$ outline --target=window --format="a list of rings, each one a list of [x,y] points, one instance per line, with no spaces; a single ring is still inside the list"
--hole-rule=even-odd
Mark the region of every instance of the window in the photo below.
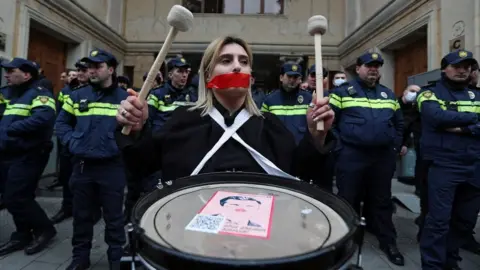
[[[212,13],[235,14],[283,14],[283,8],[284,0],[183,0],[183,5],[193,13]]]

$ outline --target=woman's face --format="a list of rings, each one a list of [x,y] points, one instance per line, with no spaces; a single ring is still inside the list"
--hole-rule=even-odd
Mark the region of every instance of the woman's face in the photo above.
[[[235,43],[231,43],[224,46],[221,51],[210,76],[207,80],[209,81],[216,76],[228,73],[236,72],[239,73],[251,74],[250,60],[247,53],[243,47]],[[237,93],[246,93],[248,90],[248,88],[244,88],[240,89],[218,89],[222,92],[228,91],[229,92],[234,91]]]

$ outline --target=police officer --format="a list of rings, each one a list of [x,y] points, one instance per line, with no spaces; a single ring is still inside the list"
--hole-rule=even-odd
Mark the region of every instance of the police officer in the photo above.
[[[123,164],[113,135],[116,128],[115,115],[121,101],[127,99],[128,93],[117,86],[115,71],[118,63],[115,57],[107,51],[101,50],[93,50],[88,57],[81,59],[87,63],[90,74],[90,84],[74,91],[65,101],[56,124],[56,132],[61,142],[73,156],[73,173],[69,183],[73,194],[73,235],[72,239],[73,251],[73,259],[71,265],[66,269],[82,269],[90,267],[90,253],[94,221],[93,215],[96,207],[95,202],[99,201],[103,211],[104,220],[106,224],[105,235],[105,240],[109,247],[107,253],[110,269],[119,269],[125,241],[125,233],[123,227],[123,198],[126,178]]]
[[[344,198],[354,207],[368,195],[368,203],[372,217],[369,222],[379,242],[381,250],[385,253],[391,262],[397,265],[404,265],[404,259],[396,245],[396,232],[392,221],[393,209],[391,194],[392,179],[396,166],[396,157],[401,147],[403,127],[403,117],[398,103],[392,90],[378,83],[379,69],[384,62],[380,54],[374,53],[365,53],[358,58],[356,65],[357,78],[347,82],[334,89],[330,96],[330,104],[336,113],[336,131],[340,139],[336,160],[336,181],[339,195]]]
[[[153,130],[157,130],[161,128],[166,121],[170,118],[171,114],[177,107],[192,104],[197,101],[197,94],[190,88],[186,87],[190,66],[184,58],[173,58],[167,64],[168,72],[168,80],[163,86],[157,89],[152,89],[151,93],[148,98],[149,110],[149,121],[151,121]]]
[[[118,86],[119,87],[125,90],[126,90],[131,87],[130,79],[128,77],[124,76],[118,76],[117,80]]]
[[[7,71],[5,76],[9,85],[3,98],[8,102],[0,123],[0,144],[1,166],[5,173],[5,183],[3,201],[7,209],[12,216],[16,226],[16,230],[11,236],[10,241],[0,246],[0,256],[25,248],[26,255],[31,255],[42,251],[56,234],[56,230],[46,214],[35,200],[35,192],[38,182],[47,163],[53,146],[51,139],[55,118],[55,101],[49,90],[37,85],[35,81],[38,77],[38,70],[33,62],[20,58],[15,58],[9,63],[1,65]]]
[[[422,269],[458,269],[459,249],[469,237],[474,228],[480,206],[480,125],[478,116],[480,111],[480,91],[468,87],[471,67],[477,63],[470,51],[458,50],[445,55],[441,60],[442,79],[432,87],[422,89],[417,99],[422,119],[422,130],[421,145],[423,156],[433,161],[429,168],[428,177],[428,210],[420,242]]]
[[[301,88],[308,91],[313,93],[316,89],[316,64],[312,64],[308,70],[308,73],[307,82],[301,85]],[[323,67],[322,66],[323,78],[323,85],[324,89],[326,89],[328,81],[328,70]]]
[[[305,116],[309,104],[312,100],[312,95],[310,92],[300,89],[300,87],[302,76],[302,69],[299,65],[291,63],[286,63],[282,65],[280,79],[281,84],[280,89],[275,90],[266,97],[263,103],[261,111],[268,112],[275,114],[281,120],[294,136],[297,145],[304,136],[307,129],[307,124]]]
[[[72,216],[72,200],[73,196],[70,191],[69,182],[72,172],[71,156],[67,147],[63,147],[58,139],[57,148],[58,146],[59,164],[59,181],[62,186],[62,191],[63,197],[61,209],[51,218],[52,222],[59,223]],[[68,83],[60,92],[57,99],[57,115],[59,114],[63,105],[65,100],[69,98],[70,94],[88,83],[89,75],[86,63],[78,60],[75,64],[77,74],[76,78],[70,79]]]
[[[0,163],[0,210],[4,209],[6,207],[3,203],[2,196],[4,190],[4,186],[6,181],[6,172],[1,167],[1,161]],[[3,115],[7,104],[8,102],[5,97],[6,97],[7,86],[2,86],[4,87],[0,87],[0,122],[1,120]],[[0,66],[1,64],[1,58],[0,60]]]

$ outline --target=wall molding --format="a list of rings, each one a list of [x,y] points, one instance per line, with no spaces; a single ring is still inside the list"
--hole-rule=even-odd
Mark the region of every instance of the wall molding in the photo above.
[[[41,1],[59,11],[59,14],[69,14],[69,19],[72,20],[71,17],[75,18],[75,23],[81,25],[83,29],[87,30],[95,36],[95,38],[117,50],[124,54],[127,46],[127,42],[125,38],[106,23],[96,17],[82,6],[74,0],[45,0]]]
[[[268,44],[250,43],[253,53],[258,54],[270,54],[293,55],[314,55],[314,45],[288,44]],[[137,54],[158,52],[163,44],[162,42],[127,42],[127,54]],[[172,45],[170,53],[195,52],[204,52],[210,42],[200,42],[196,43],[192,42],[177,42]],[[322,45],[322,52],[324,56],[338,56],[338,50],[336,45]]]
[[[423,4],[426,0],[419,1],[411,0],[392,0],[373,15],[349,35],[338,45],[338,49],[340,56],[340,58],[350,53],[363,44],[368,37],[373,36],[377,33],[380,32],[379,29],[389,27],[397,16],[401,15],[413,5]]]

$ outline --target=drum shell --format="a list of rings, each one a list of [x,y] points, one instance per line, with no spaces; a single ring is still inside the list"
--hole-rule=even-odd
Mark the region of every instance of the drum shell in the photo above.
[[[132,220],[137,227],[136,234],[139,255],[154,269],[178,270],[183,269],[198,269],[205,270],[228,269],[308,269],[343,269],[356,250],[355,235],[357,231],[358,217],[348,203],[336,196],[306,183],[263,174],[241,173],[212,173],[178,179],[170,186],[164,185],[162,189],[156,190],[141,199],[135,206],[132,213]],[[294,256],[271,259],[263,259],[257,260],[212,258],[184,253],[159,244],[154,241],[142,232],[138,225],[143,215],[151,205],[163,197],[186,188],[222,183],[235,184],[258,184],[291,190],[297,193],[303,194],[318,200],[335,210],[345,221],[349,228],[348,234],[335,244],[303,254]]]

